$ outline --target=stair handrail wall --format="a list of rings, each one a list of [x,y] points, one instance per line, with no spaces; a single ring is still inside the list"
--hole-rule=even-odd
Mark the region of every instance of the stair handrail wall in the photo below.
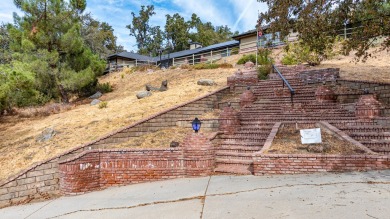
[[[272,64],[272,67],[275,72],[276,70],[276,72],[282,80],[283,84],[283,89],[285,85],[287,86],[290,91],[291,97],[291,103],[293,103],[293,97],[295,93],[295,91],[291,86],[288,81],[282,74],[276,66]]]

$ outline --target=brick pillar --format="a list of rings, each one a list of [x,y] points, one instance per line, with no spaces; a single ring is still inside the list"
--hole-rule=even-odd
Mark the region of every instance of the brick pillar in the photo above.
[[[380,116],[381,104],[376,98],[377,97],[373,94],[367,94],[361,96],[356,104],[355,115],[360,119],[364,119],[362,120],[369,119],[373,119]]]
[[[214,148],[209,139],[205,137],[202,133],[191,133],[184,139],[183,144],[183,152],[185,172],[185,176],[205,176],[209,175],[213,172],[215,160],[215,153]]]
[[[238,114],[238,112],[231,107],[229,102],[229,105],[223,109],[223,110],[220,115],[219,120],[220,126],[219,130],[225,133],[226,134],[234,134],[240,127],[240,122]]]
[[[252,91],[251,91],[249,86],[248,86],[246,91],[240,96],[240,106],[241,108],[252,105],[252,103],[256,101],[257,98],[256,97]]]
[[[316,99],[318,102],[323,103],[331,102],[335,102],[336,98],[336,96],[332,89],[324,85],[322,85],[318,87],[315,93]]]
[[[65,161],[59,163],[60,187],[60,191],[64,194],[72,194],[83,193],[96,190],[100,188],[100,181],[99,152],[94,153],[90,153],[77,158],[73,160]]]

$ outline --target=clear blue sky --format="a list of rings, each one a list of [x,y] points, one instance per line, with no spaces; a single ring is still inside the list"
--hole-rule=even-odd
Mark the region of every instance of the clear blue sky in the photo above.
[[[154,4],[156,14],[151,18],[151,25],[164,27],[165,21],[165,14],[171,14],[178,13],[185,18],[189,19],[192,13],[196,13],[203,22],[211,21],[214,25],[228,25],[234,31],[243,32],[254,28],[256,21],[258,11],[262,12],[267,9],[265,4],[259,3],[255,0],[87,0],[87,12],[91,12],[94,18],[100,21],[104,21],[108,23],[114,28],[114,32],[118,39],[118,43],[124,46],[128,51],[132,50],[136,50],[136,43],[134,37],[129,37],[129,30],[124,27],[132,21],[131,12],[138,14],[141,5],[147,5]],[[14,5],[12,0],[1,0],[0,11],[0,23],[13,22],[12,13],[16,11],[19,15],[23,15]]]

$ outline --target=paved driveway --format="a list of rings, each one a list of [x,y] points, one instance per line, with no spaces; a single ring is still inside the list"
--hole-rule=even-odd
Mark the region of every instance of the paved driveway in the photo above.
[[[254,176],[217,176],[197,178],[188,178],[111,188],[78,196],[64,197],[48,201],[0,209],[0,219],[11,218],[92,218],[176,218],[180,219],[193,218],[230,218],[234,219],[241,218],[350,218],[390,218],[390,170],[380,171],[344,173],[327,173],[304,175]]]

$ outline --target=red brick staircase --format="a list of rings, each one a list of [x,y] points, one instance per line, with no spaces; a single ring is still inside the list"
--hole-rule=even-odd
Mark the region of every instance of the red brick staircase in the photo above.
[[[390,128],[384,127],[373,122],[366,122],[358,121],[354,113],[350,112],[337,103],[321,103],[317,101],[315,96],[316,86],[305,85],[297,75],[300,72],[285,68],[282,68],[283,75],[288,81],[295,91],[292,105],[290,93],[287,87],[283,87],[282,79],[273,79],[264,81],[260,81],[255,85],[251,85],[251,89],[258,99],[250,106],[242,108],[239,113],[241,128],[234,134],[225,134],[221,136],[222,140],[216,152],[216,165],[215,172],[222,173],[245,174],[252,174],[253,168],[253,161],[252,157],[253,153],[261,150],[273,126],[277,122],[306,123],[311,123],[319,121],[327,121],[346,133],[372,150],[379,153],[386,154],[390,154]],[[279,90],[279,95],[275,95],[275,90]],[[241,90],[245,89],[243,85]]]

